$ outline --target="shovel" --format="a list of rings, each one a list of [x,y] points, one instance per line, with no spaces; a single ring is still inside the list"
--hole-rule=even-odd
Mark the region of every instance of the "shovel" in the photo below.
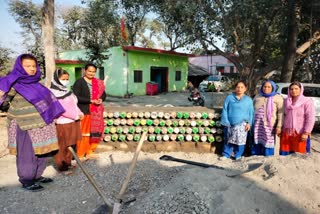
[[[199,162],[191,161],[186,160],[182,159],[175,158],[171,156],[165,155],[164,155],[159,158],[160,160],[171,161],[172,161],[189,164],[192,165],[199,166],[205,168],[213,168],[223,170],[229,170],[229,169],[219,166],[215,165],[207,164]],[[249,165],[248,163],[248,168],[245,170],[238,173],[230,174],[225,175],[228,177],[235,177],[252,171],[257,169],[263,165],[263,163],[250,163]]]
[[[91,183],[96,190],[97,192],[102,198],[106,205],[109,212],[112,210],[112,205],[111,203],[106,197],[98,186],[96,182],[93,178],[89,173],[86,168],[85,168],[80,160],[74,150],[70,145],[68,148],[69,150],[72,154],[77,163],[80,167],[83,172]]]
[[[144,141],[146,136],[147,132],[144,131],[141,137],[135,152],[134,155],[134,156],[130,165],[129,168],[127,175],[123,183],[120,191],[116,198],[117,198],[117,200],[114,205],[112,214],[118,214],[120,210],[120,207],[122,202],[123,196],[127,188],[131,177],[135,168],[138,157]]]

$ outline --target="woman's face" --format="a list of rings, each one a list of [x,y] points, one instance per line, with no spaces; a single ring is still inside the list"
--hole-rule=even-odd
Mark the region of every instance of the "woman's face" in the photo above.
[[[89,79],[93,79],[95,76],[96,72],[96,68],[92,66],[89,66],[85,71],[85,76]]]
[[[236,85],[235,91],[237,95],[243,95],[246,91],[246,85],[245,87],[244,83],[240,82]]]
[[[266,94],[270,94],[271,93],[273,88],[272,87],[271,83],[270,82],[266,82],[263,86],[262,91]]]
[[[296,97],[300,95],[301,91],[300,87],[296,85],[292,85],[290,88],[290,93],[291,97]]]
[[[31,59],[23,59],[21,63],[22,65],[22,66],[28,75],[32,76],[36,74],[36,61]]]

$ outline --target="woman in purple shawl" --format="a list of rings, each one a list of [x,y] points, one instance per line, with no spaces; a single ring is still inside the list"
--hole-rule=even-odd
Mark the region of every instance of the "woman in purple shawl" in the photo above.
[[[19,177],[19,180],[22,184],[23,188],[29,191],[38,191],[44,188],[39,184],[52,182],[51,178],[41,177],[46,167],[46,160],[45,156],[54,151],[58,150],[58,146],[54,119],[60,116],[64,111],[64,109],[52,93],[46,87],[39,83],[41,75],[40,69],[35,57],[29,54],[22,54],[17,59],[12,71],[6,76],[0,78],[0,104],[1,106],[8,95],[13,96],[7,115],[8,123],[8,127],[9,153],[16,155],[17,172]]]
[[[268,80],[263,83],[259,91],[259,93],[254,99],[255,116],[254,117],[254,143],[251,151],[252,155],[259,155],[270,156],[274,155],[275,139],[275,134],[280,135],[281,131],[282,124],[283,110],[283,99],[280,95],[276,93],[276,84],[272,81]]]

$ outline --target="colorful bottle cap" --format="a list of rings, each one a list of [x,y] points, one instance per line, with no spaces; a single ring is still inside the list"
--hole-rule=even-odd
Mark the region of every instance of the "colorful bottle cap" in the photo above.
[[[211,128],[211,133],[214,134],[215,134],[217,130],[215,129],[217,128]]]
[[[124,135],[120,135],[119,137],[119,141],[122,142],[126,139],[126,136]]]
[[[166,119],[170,119],[171,115],[170,117],[170,113],[164,113],[164,118]]]
[[[210,128],[206,127],[204,130],[205,135],[206,134],[210,134],[211,131]]]
[[[194,135],[193,138],[194,141],[197,142],[200,140],[200,136],[198,135]]]
[[[187,112],[183,113],[183,117],[184,119],[188,119],[189,118],[189,114],[190,113]]]
[[[107,121],[107,125],[110,126],[114,125],[113,124],[113,120],[111,119],[110,119]]]
[[[193,127],[192,129],[192,133],[197,134],[199,131],[198,127]]]
[[[151,142],[155,141],[155,135],[149,135],[148,140]]]
[[[132,116],[132,113],[131,112],[127,112],[126,115],[126,116],[129,120]]]
[[[201,119],[202,115],[202,113],[198,112],[196,114],[196,118],[199,119]]]
[[[156,120],[153,120],[153,124],[156,126],[158,126],[160,122],[158,119],[154,119]]]
[[[124,127],[123,129],[123,133],[126,134],[129,132],[129,128],[128,127]]]
[[[103,140],[105,141],[103,142],[110,142],[111,140],[111,136],[109,135],[105,135]]]
[[[127,125],[132,126],[134,121],[131,119],[127,119]]]
[[[108,113],[104,111],[103,114],[103,118],[107,118],[108,117]]]
[[[146,121],[147,123],[146,119],[141,119],[140,123],[142,126],[146,125]]]
[[[204,128],[203,127],[199,127],[199,134],[204,134]]]
[[[186,120],[184,125],[187,126],[187,127],[191,125],[191,121],[190,120]]]
[[[154,127],[149,127],[148,130],[148,132],[152,134],[153,132],[154,134],[154,129],[155,131]]]
[[[150,112],[145,112],[144,114],[145,118],[150,118],[151,115]]]
[[[120,113],[118,112],[114,112],[113,115],[114,118],[118,118],[120,115]]]
[[[160,120],[159,125],[162,126],[162,127],[166,125],[165,121],[164,120]]]
[[[136,127],[135,133],[136,132],[137,133],[141,133],[142,131],[142,127]]]
[[[169,135],[165,134],[164,136],[163,134],[163,141],[168,141],[169,139]]]
[[[184,135],[180,134],[181,135],[177,135],[179,136],[177,137],[179,141],[184,141]]]
[[[201,142],[206,142],[207,140],[207,136],[206,135],[202,135],[200,138]]]
[[[179,128],[177,127],[174,128],[174,133],[177,134],[180,132]]]
[[[177,118],[181,119],[183,117],[183,113],[182,112],[178,112],[176,115]]]
[[[168,133],[171,134],[173,133],[173,128],[171,127],[170,126],[167,130]]]
[[[143,118],[144,117],[144,113],[143,112],[139,112],[138,115],[139,118]]]
[[[118,139],[118,135],[117,134],[113,134],[111,138],[113,142],[114,141],[117,141]]]
[[[212,143],[216,140],[215,139],[214,136],[209,136],[208,139],[209,142]]]
[[[139,119],[135,119],[133,123],[135,126],[139,126],[140,124],[140,120]]]
[[[197,125],[197,122],[194,120],[191,121],[191,126],[194,127]]]
[[[172,125],[175,127],[179,126],[179,125],[178,121],[173,121]]]
[[[186,129],[184,128],[180,128],[180,132],[181,134],[185,134],[186,133]]]
[[[172,134],[171,136],[170,134],[170,139],[171,141],[175,141],[177,139],[177,135],[176,134]]]
[[[208,117],[209,119],[213,119],[215,117],[214,113],[210,112],[208,115]]]
[[[131,134],[135,133],[135,128],[134,127],[130,127],[128,132]]]
[[[210,125],[208,126],[213,127],[216,125],[216,122],[213,120],[211,122],[210,120]]]
[[[148,126],[152,126],[153,124],[153,120],[149,119],[148,119],[146,123]]]
[[[133,117],[131,118],[137,118],[138,117],[138,113],[137,112],[133,112],[131,116]]]
[[[156,119],[158,115],[157,112],[151,112],[151,117],[152,119]]]
[[[121,118],[120,123],[122,126],[126,125],[127,122],[126,119],[122,119]]]
[[[133,135],[132,134],[128,134],[127,136],[127,140],[130,141],[134,140],[133,139]]]
[[[203,121],[203,126],[207,127],[208,126],[210,125],[210,121],[206,120]]]
[[[109,127],[105,127],[104,132],[105,134],[109,134],[110,130],[110,128]]]
[[[164,113],[162,112],[158,112],[158,118],[160,118],[160,119],[164,117]]]
[[[193,112],[190,113],[190,118],[193,119],[195,118],[195,113]]]
[[[192,141],[192,135],[186,135],[186,141]]]
[[[192,132],[192,128],[188,127],[187,129],[186,127],[186,132],[187,134],[191,134]]]
[[[170,120],[166,120],[166,126],[171,126],[172,125],[172,121]]]
[[[113,124],[117,126],[120,125],[120,119],[118,118],[119,119],[115,119],[113,123]]]
[[[148,127],[144,126],[143,128],[142,126],[142,132],[148,132]]]
[[[209,118],[208,117],[208,113],[204,112],[202,114],[202,118],[205,119]]]
[[[184,120],[179,120],[178,124],[179,122],[179,126],[184,126],[185,123]]]
[[[107,112],[108,118],[113,118],[113,113],[112,112],[108,112],[108,114]]]
[[[202,120],[198,120],[197,123],[198,126],[202,126],[203,125],[203,121]]]
[[[162,127],[161,129],[161,133],[164,134],[168,133],[167,132],[167,128],[166,127]]]
[[[156,140],[159,141],[163,140],[162,139],[162,135],[158,134],[156,136]]]
[[[118,127],[116,132],[119,134],[121,134],[123,130],[122,127]]]
[[[154,131],[156,134],[157,134],[161,133],[161,128],[157,127],[156,127]]]
[[[171,112],[170,115],[172,119],[176,118],[176,112]]]
[[[110,133],[114,134],[114,132],[115,134],[117,130],[116,127],[111,127],[110,129]]]
[[[133,138],[134,141],[139,141],[140,139],[140,135],[136,134],[135,134]]]
[[[126,112],[121,112],[120,114],[120,118],[126,118]]]

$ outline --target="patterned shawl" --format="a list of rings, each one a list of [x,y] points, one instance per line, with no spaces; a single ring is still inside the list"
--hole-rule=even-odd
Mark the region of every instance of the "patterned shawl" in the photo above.
[[[99,105],[90,104],[90,112],[91,124],[90,131],[91,141],[95,141],[98,142],[101,140],[104,128],[104,124],[103,115],[104,108],[103,103]],[[105,86],[103,81],[93,77],[92,82],[92,98],[93,100],[98,99],[101,97],[105,90]]]
[[[12,71],[8,75],[4,77],[0,77],[0,105],[2,104],[6,97],[11,87],[12,87],[22,96],[29,102],[34,105],[37,110],[40,114],[46,124],[52,123],[54,119],[58,117],[65,111],[64,109],[52,93],[46,87],[39,83],[41,75],[40,68],[37,62],[36,75],[28,75],[22,66],[21,58],[21,54],[16,60],[15,64]]]
[[[271,121],[273,110],[273,97],[277,94],[276,91],[276,85],[273,81],[269,80],[267,81],[265,81],[262,85],[259,92],[260,92],[260,95],[266,97],[267,99],[267,103],[266,110],[267,120],[269,127],[272,127],[272,121]],[[269,82],[272,86],[272,92],[268,94],[267,94],[263,92],[263,88],[265,84],[265,83]]]

